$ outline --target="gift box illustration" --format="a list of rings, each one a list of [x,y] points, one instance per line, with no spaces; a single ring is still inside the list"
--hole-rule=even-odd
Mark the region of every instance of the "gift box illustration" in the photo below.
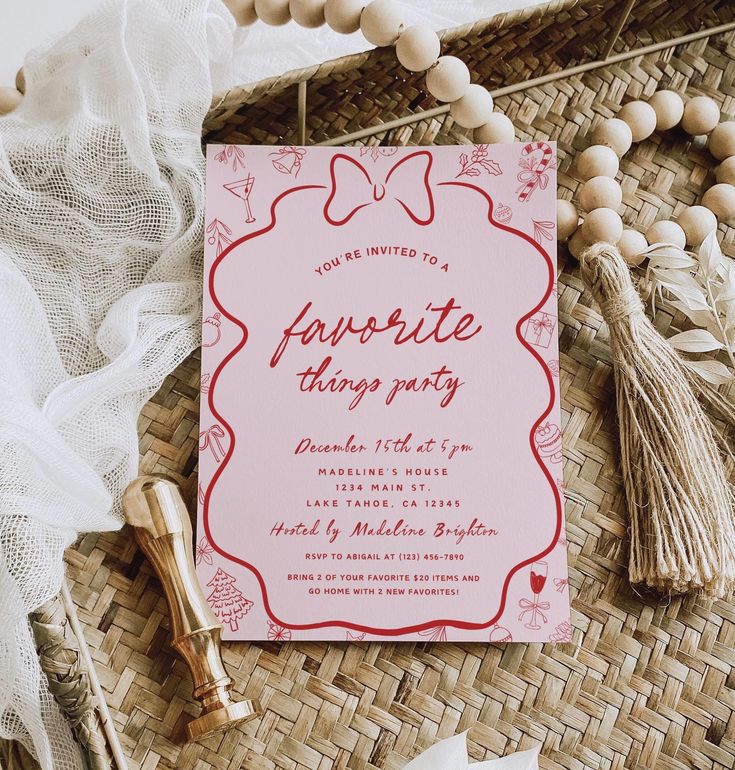
[[[522,333],[525,339],[532,344],[541,348],[549,348],[556,328],[557,317],[545,312],[538,312],[525,322]]]

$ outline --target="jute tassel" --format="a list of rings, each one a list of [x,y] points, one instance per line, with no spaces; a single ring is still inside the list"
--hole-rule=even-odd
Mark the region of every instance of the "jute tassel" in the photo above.
[[[629,575],[632,584],[643,584],[662,592],[685,592],[696,588],[718,599],[729,595],[735,585],[735,499],[722,451],[722,440],[696,396],[703,397],[729,420],[735,413],[722,397],[708,391],[705,383],[697,381],[692,371],[646,317],[643,304],[632,282],[629,269],[616,247],[601,242],[588,248],[579,258],[583,277],[592,290],[610,331],[619,424],[622,472],[628,504],[631,532]]]

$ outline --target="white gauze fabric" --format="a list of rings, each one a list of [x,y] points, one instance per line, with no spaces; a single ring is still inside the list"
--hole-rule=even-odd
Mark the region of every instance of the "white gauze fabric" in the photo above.
[[[229,84],[234,21],[219,0],[123,0],[107,3],[58,42],[32,53],[24,62],[28,90],[20,108],[0,121],[0,584],[0,737],[20,739],[46,769],[82,768],[81,756],[40,672],[26,614],[60,591],[63,573],[62,552],[80,532],[112,530],[121,527],[120,497],[139,467],[136,423],[141,407],[199,340],[204,202],[204,164],[201,149],[201,127],[214,91]]]

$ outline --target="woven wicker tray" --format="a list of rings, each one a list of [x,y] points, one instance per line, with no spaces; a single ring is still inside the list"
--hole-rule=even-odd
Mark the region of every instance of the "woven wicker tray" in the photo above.
[[[260,719],[198,744],[183,744],[183,723],[196,713],[188,670],[168,647],[168,618],[161,588],[127,532],[87,535],[67,554],[69,580],[88,643],[131,769],[326,770],[338,768],[395,770],[435,740],[468,728],[470,752],[475,761],[542,744],[541,767],[603,770],[623,768],[732,770],[735,758],[735,602],[720,602],[710,608],[692,598],[665,600],[635,594],[626,581],[626,516],[616,457],[613,391],[606,326],[562,247],[558,287],[565,458],[564,473],[574,642],[566,644],[226,643],[223,655],[241,696],[260,699],[265,711]],[[593,123],[626,101],[664,87],[714,97],[727,115],[735,115],[735,32],[729,32],[523,90],[498,99],[499,106],[513,118],[521,138],[550,137],[558,142],[560,196],[569,198],[579,183],[569,169]],[[517,56],[497,59],[511,48],[507,17],[477,26],[448,45],[469,61],[479,79],[492,84],[512,73],[517,80],[593,58],[605,44],[600,32],[620,17],[620,4],[599,14],[600,4],[558,2],[513,23]],[[396,81],[397,65],[382,51],[324,67],[310,83],[307,132],[312,142],[433,105],[416,80]],[[622,163],[626,224],[641,229],[697,200],[710,180],[712,162],[705,149],[676,133],[641,143]],[[140,416],[141,472],[164,471],[179,479],[191,501],[196,495],[199,363],[195,353],[170,376]],[[305,73],[223,95],[209,118],[210,137],[250,143],[294,142],[297,124],[295,84]],[[733,3],[697,3],[697,19],[685,13],[686,3],[643,2],[631,15],[615,50],[655,40],[666,18],[668,36],[733,20]],[[444,114],[376,138],[391,145],[467,141]],[[683,318],[662,310],[655,323],[667,334],[682,327]],[[735,231],[722,229],[724,252],[735,256]],[[570,22],[548,23],[550,7]],[[582,25],[579,36],[571,36],[572,21]]]

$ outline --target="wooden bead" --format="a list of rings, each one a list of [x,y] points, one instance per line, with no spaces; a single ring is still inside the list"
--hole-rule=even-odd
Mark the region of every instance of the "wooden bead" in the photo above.
[[[633,141],[638,142],[647,138],[655,131],[657,123],[657,117],[653,107],[645,101],[637,100],[624,105],[618,113],[618,117],[628,124],[631,130]]]
[[[22,67],[16,72],[15,83],[15,87],[21,94],[25,94],[26,84],[25,75]]]
[[[360,19],[362,11],[365,5],[365,0],[326,0],[324,12],[326,21],[329,27],[340,34],[350,34],[356,32],[360,27]]]
[[[610,208],[614,210],[618,210],[622,202],[622,191],[621,187],[613,178],[606,176],[597,176],[588,180],[582,187],[579,197],[580,204],[585,211],[589,212],[599,208]]]
[[[602,242],[614,244],[618,242],[623,232],[623,224],[621,218],[617,212],[612,209],[606,208],[600,208],[594,210],[587,215],[582,226],[582,234],[586,242],[591,244],[593,243]]]
[[[661,90],[654,93],[652,97],[649,99],[649,103],[656,113],[656,129],[663,131],[673,128],[679,124],[682,118],[684,110],[684,102],[680,95],[674,91],[670,90]]]
[[[717,104],[711,98],[703,96],[691,98],[685,105],[681,124],[683,129],[690,135],[695,136],[709,133],[716,127],[720,119],[720,110]]]
[[[4,87],[0,86],[0,115],[5,115],[10,113],[19,105],[22,100],[22,94],[17,89],[10,87]]]
[[[713,230],[717,229],[717,221],[715,216],[707,207],[697,205],[686,208],[678,217],[678,222],[686,234],[686,243],[691,246],[695,247],[699,246],[706,236]]]
[[[399,61],[409,71],[418,72],[425,71],[435,63],[440,53],[440,40],[435,31],[426,25],[414,25],[402,31],[396,44],[396,54]]]
[[[465,128],[477,128],[485,123],[493,113],[493,100],[491,95],[485,87],[478,84],[470,84],[464,95],[450,104],[450,115],[459,125]]]
[[[255,8],[255,0],[224,0],[225,5],[233,16],[238,26],[247,26],[253,24],[258,18]]]
[[[474,139],[477,144],[511,143],[515,141],[515,130],[512,122],[505,114],[498,112],[494,112],[489,117],[486,122],[475,130]]]
[[[290,0],[289,5],[290,14],[296,23],[305,28],[316,28],[322,26],[325,22],[324,10],[325,0]]]
[[[618,249],[626,262],[629,266],[638,266],[645,260],[646,255],[641,253],[648,247],[646,237],[641,233],[632,229],[625,229],[617,245]]]
[[[577,229],[579,221],[579,215],[577,209],[570,201],[558,199],[556,205],[557,239],[564,240],[573,234]]]
[[[715,170],[715,175],[717,183],[722,183],[735,184],[735,157],[731,157],[724,160]]]
[[[719,124],[714,128],[709,138],[709,148],[712,155],[719,160],[724,160],[731,156],[735,156],[735,121],[728,121]]]
[[[291,17],[289,7],[289,0],[254,0],[254,7],[258,18],[266,24],[273,26],[280,26],[288,23]]]
[[[394,0],[373,0],[364,8],[360,21],[360,28],[365,38],[372,44],[380,47],[391,45],[396,42],[403,27],[403,22],[401,10]]]
[[[586,242],[582,234],[582,229],[578,228],[567,242],[567,244],[570,254],[574,257],[578,259],[588,244]]]
[[[470,73],[465,63],[455,56],[441,56],[433,67],[426,73],[426,86],[430,93],[440,101],[453,102],[460,98],[467,90],[470,84]]]
[[[592,134],[593,143],[611,147],[619,157],[623,155],[630,149],[632,142],[632,131],[626,122],[617,118],[611,118],[601,122],[594,130]]]
[[[732,184],[720,183],[709,188],[704,194],[702,200],[702,205],[708,209],[722,222],[728,222],[735,218],[735,188]]]
[[[668,220],[661,220],[656,222],[647,229],[645,237],[649,245],[656,243],[669,243],[683,249],[686,244],[686,236],[684,231],[678,223]]]
[[[593,145],[584,150],[579,156],[577,163],[577,170],[583,181],[585,181],[597,176],[603,176],[614,177],[618,170],[619,166],[619,159],[615,153],[611,148],[601,145]]]

